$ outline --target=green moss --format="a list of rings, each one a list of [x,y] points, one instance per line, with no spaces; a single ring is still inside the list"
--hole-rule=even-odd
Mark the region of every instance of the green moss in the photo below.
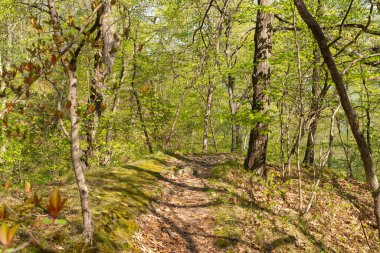
[[[91,174],[90,179],[91,184],[97,184],[96,189],[92,192],[94,211],[94,219],[98,227],[96,231],[96,247],[101,252],[119,252],[125,250],[131,250],[134,252],[138,252],[134,246],[132,240],[132,236],[139,229],[135,219],[142,213],[147,212],[147,208],[154,199],[158,196],[159,192],[158,182],[160,178],[160,174],[163,170],[163,166],[154,160],[144,160],[135,163],[115,168],[104,173],[104,171],[97,171]]]
[[[23,200],[30,196],[21,190],[0,191],[0,198],[13,210],[11,222],[22,224],[32,232],[41,245],[41,249],[36,249],[31,245],[22,252],[41,252],[42,248],[46,251],[58,249],[64,252],[140,252],[133,244],[133,235],[139,228],[136,220],[139,215],[146,212],[148,207],[160,192],[158,185],[161,178],[160,174],[164,168],[162,164],[152,159],[109,169],[95,168],[85,174],[89,186],[95,230],[94,235],[94,246],[90,247],[84,244],[80,202],[75,181],[71,173],[65,178],[53,184],[40,187],[33,183],[33,189],[43,196],[42,207],[46,206],[49,194],[54,187],[59,187],[61,192],[68,201],[59,217],[68,220],[66,225],[45,224],[41,221],[45,218],[42,208],[35,208],[31,205],[26,205]],[[13,244],[18,245],[30,238],[21,228]]]

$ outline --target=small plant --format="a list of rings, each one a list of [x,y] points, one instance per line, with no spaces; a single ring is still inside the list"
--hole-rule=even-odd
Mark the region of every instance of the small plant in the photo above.
[[[25,194],[26,193],[31,193],[32,189],[32,186],[30,182],[28,181],[26,181],[24,187]]]
[[[42,199],[42,197],[41,197],[35,192],[33,196],[34,197],[29,198],[27,201],[27,203],[33,204],[35,207],[40,206]]]
[[[5,190],[9,190],[11,188],[12,184],[13,183],[9,180],[7,180],[4,184],[4,188]]]
[[[62,199],[60,192],[58,188],[55,188],[53,192],[52,192],[50,196],[48,205],[47,206],[47,210],[51,216],[55,219],[57,218],[60,212],[63,208],[67,200],[66,198]]]
[[[10,227],[5,223],[3,223],[0,228],[0,242],[3,246],[3,250],[7,249],[9,247],[13,240],[15,235],[16,234],[19,227],[19,225],[16,225],[12,227]]]
[[[9,214],[7,208],[5,204],[2,204],[0,207],[0,220],[4,220],[8,218],[9,216]]]

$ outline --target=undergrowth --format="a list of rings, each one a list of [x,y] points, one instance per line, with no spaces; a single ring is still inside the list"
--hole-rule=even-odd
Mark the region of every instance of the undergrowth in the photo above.
[[[0,192],[1,203],[6,204],[11,213],[7,224],[22,224],[12,244],[16,247],[20,247],[21,252],[132,252],[140,252],[133,246],[132,237],[138,228],[136,218],[142,213],[146,212],[152,200],[157,196],[159,187],[157,187],[158,182],[157,173],[161,172],[163,167],[153,160],[143,160],[141,161],[118,167],[110,168],[98,168],[88,171],[86,175],[90,190],[92,211],[95,225],[95,236],[94,246],[90,247],[83,244],[81,214],[79,196],[74,178],[69,176],[62,180],[43,186],[33,185],[33,190],[43,197],[40,207],[34,207],[30,204],[25,203],[26,193],[22,192],[21,187],[16,184],[10,190]],[[63,196],[68,199],[59,216],[67,222],[60,224],[49,224],[45,222],[48,216],[46,209],[49,193],[58,186]]]
[[[214,167],[209,180],[214,190],[211,194],[223,204],[214,208],[216,220],[215,234],[222,238],[216,241],[216,246],[222,248],[228,252],[235,252],[246,249],[254,249],[260,252],[379,252],[377,232],[374,226],[374,218],[371,211],[372,207],[371,197],[365,184],[352,180],[347,180],[328,169],[322,171],[321,184],[317,191],[317,198],[308,214],[300,214],[299,208],[298,181],[294,170],[287,179],[283,180],[279,168],[270,165],[268,179],[265,181],[244,170],[242,165],[236,161],[231,161]],[[311,169],[303,168],[302,182],[303,206],[307,205],[312,195],[312,191],[320,173]],[[365,242],[367,236],[369,243]]]

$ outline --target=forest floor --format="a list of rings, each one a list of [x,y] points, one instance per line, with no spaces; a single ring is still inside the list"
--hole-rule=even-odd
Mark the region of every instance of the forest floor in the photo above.
[[[228,155],[187,155],[175,154],[159,162],[167,167],[159,177],[162,186],[161,197],[150,206],[150,212],[138,218],[139,230],[134,236],[136,244],[143,253],[162,252],[179,252],[209,253],[218,252],[380,252],[373,218],[371,197],[365,184],[352,180],[345,179],[328,170],[323,171],[316,199],[309,213],[299,216],[298,182],[293,171],[287,181],[283,182],[279,168],[270,167],[269,184],[255,179],[248,173],[241,169],[241,159]],[[303,175],[303,209],[307,206],[319,177],[315,170],[305,168]]]
[[[170,155],[157,155],[121,166],[107,169],[97,169],[87,172],[87,177],[91,194],[94,221],[96,226],[94,248],[82,249],[80,206],[74,178],[70,177],[43,187],[33,187],[44,199],[40,209],[26,204],[24,200],[27,194],[22,192],[16,185],[8,191],[0,191],[0,199],[7,205],[11,214],[10,223],[23,223],[13,245],[23,248],[23,252],[106,252],[166,253],[263,252],[380,252],[374,222],[371,197],[365,184],[354,180],[350,180],[340,177],[328,169],[323,171],[316,199],[307,215],[299,215],[299,206],[298,183],[295,169],[284,182],[278,167],[270,166],[268,182],[257,179],[242,169],[241,158],[225,154],[203,155],[185,155],[175,153]],[[59,218],[67,220],[67,224],[47,224],[43,221],[49,218],[43,208],[46,204],[47,197],[54,187],[58,187],[68,201]],[[307,205],[320,173],[304,167],[302,176],[303,206]]]

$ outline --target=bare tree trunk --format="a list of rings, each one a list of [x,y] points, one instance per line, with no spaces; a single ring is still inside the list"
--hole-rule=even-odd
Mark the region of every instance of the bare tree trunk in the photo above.
[[[297,147],[296,154],[297,168],[298,186],[299,204],[299,212],[301,213],[303,209],[303,200],[302,181],[302,174],[300,161],[299,154],[300,154],[299,145]],[[300,118],[299,127],[298,132],[300,136],[302,134],[302,132],[303,119],[301,116]],[[300,138],[302,137],[298,137]]]
[[[293,14],[294,36],[296,49],[297,61],[297,66],[298,82],[299,88],[298,86],[299,106],[299,123],[298,136],[298,140],[301,140],[303,132],[304,118],[304,94],[303,96],[304,87],[302,75],[302,66],[298,36],[296,27],[297,27],[295,8],[293,10]],[[302,179],[302,175],[300,157],[300,150],[299,145],[297,145],[296,156],[297,165],[298,181],[299,203],[299,212],[301,213],[303,210],[303,202]]]
[[[178,103],[178,104],[175,115],[170,131],[167,138],[165,142],[165,146],[168,146],[171,140],[173,134],[175,130],[176,125],[179,117],[180,111],[181,109],[186,96],[189,88],[187,87],[186,87],[183,92],[181,97]]]
[[[114,95],[112,102],[112,106],[111,111],[112,115],[115,115],[119,101],[120,94],[119,93],[125,78],[125,66],[126,62],[124,53],[123,51],[122,62],[122,66],[119,75],[118,80],[113,89]],[[107,149],[106,154],[102,162],[101,163],[102,166],[105,166],[111,162],[112,156],[112,149],[111,144],[113,140],[115,132],[114,128],[114,124],[110,122],[107,127],[106,134],[106,145]]]
[[[301,135],[297,134],[293,139],[294,139],[292,146],[288,154],[287,162],[285,164],[285,171],[289,169],[290,169],[290,167],[291,159],[299,145],[306,131],[306,129],[310,129],[310,126],[317,117],[318,119],[321,112],[322,107],[320,106],[314,108],[318,110],[316,111],[310,111],[310,112],[307,117],[304,121]],[[328,74],[326,73],[325,79],[325,83],[319,95],[318,100],[318,104],[321,105],[327,93],[330,88],[330,84],[328,82]],[[287,129],[287,133],[289,133],[289,128],[288,126]],[[289,139],[289,134],[288,135],[288,141]],[[288,146],[289,148],[289,143]]]
[[[211,86],[212,87],[208,87],[208,91],[207,96],[205,108],[204,121],[203,141],[202,153],[206,153],[208,148],[208,131],[210,123],[211,112],[212,104],[213,93],[215,89],[215,88]]]
[[[330,131],[329,146],[324,158],[321,158],[319,169],[320,169],[319,177],[315,185],[309,202],[303,214],[307,214],[310,210],[315,199],[316,199],[317,193],[321,179],[323,170],[325,168],[326,164],[331,157],[331,154],[333,149],[334,131],[335,117],[340,108],[340,104],[334,111],[332,108],[332,112],[330,124]]]
[[[371,188],[373,199],[374,199],[375,215],[380,237],[380,197],[379,184],[372,158],[371,153],[364,136],[360,128],[358,117],[351,103],[341,75],[332,56],[331,52],[327,43],[327,40],[321,28],[317,22],[309,12],[302,0],[294,0],[294,3],[298,10],[300,15],[309,28],[312,32],[320,48],[320,50],[334,82],[339,95],[342,106],[345,112],[353,134],[357,143],[358,148],[360,152],[363,163],[367,181]]]
[[[269,59],[272,53],[273,23],[274,15],[265,11],[260,8],[257,12],[257,18],[255,34],[254,38],[255,42],[254,67],[254,71],[252,79],[252,83],[254,92],[252,104],[252,112],[257,113],[262,113],[265,117],[268,113],[269,109],[269,102],[268,90],[270,86],[270,72],[271,74]],[[268,126],[266,122],[259,122],[251,131],[247,157],[246,157],[244,165],[247,170],[253,171],[263,177],[266,177],[266,161],[268,137]],[[264,7],[270,6],[273,2],[273,0],[258,0],[259,4]]]
[[[95,106],[95,110],[94,114],[90,114],[90,118],[87,124],[87,131],[86,135],[87,143],[87,149],[85,153],[87,164],[90,158],[94,157],[94,154],[96,150],[95,144],[95,140],[100,118],[102,116],[104,96],[104,92],[106,88],[106,83],[110,76],[114,62],[116,53],[120,43],[116,33],[116,29],[112,11],[112,6],[109,0],[102,0],[103,7],[100,11],[102,12],[101,20],[99,22],[99,29],[96,40],[101,40],[102,47],[98,49],[94,56],[94,70],[93,77],[91,81],[90,94],[88,104],[89,102],[89,107]]]
[[[326,162],[327,162],[327,166],[330,167],[332,166],[333,150],[334,152],[333,147],[335,138],[334,137],[334,129],[335,121],[336,121],[335,117],[340,108],[340,103],[335,110],[333,109],[331,109],[332,113],[330,120],[330,126],[329,143],[327,155],[327,161],[323,161],[323,162],[320,167],[325,167]]]
[[[236,55],[240,48],[236,48],[234,51],[231,47],[230,43],[230,39],[232,28],[232,20],[231,13],[228,13],[226,18],[225,41],[225,49],[224,51],[226,64],[229,72],[225,81],[227,88],[229,98],[229,102],[230,112],[232,117],[231,128],[231,152],[233,153],[243,149],[242,147],[242,142],[240,134],[240,126],[236,122],[236,116],[239,106],[236,98],[235,89],[235,79],[231,72],[236,64]],[[239,2],[238,6],[241,4]]]
[[[231,132],[232,130],[231,137],[232,137],[231,144],[231,152],[236,152],[239,148],[239,138],[240,138],[239,134],[239,130],[240,126],[235,123],[235,118],[237,111],[237,103],[235,97],[234,91],[235,85],[235,81],[232,75],[228,73],[227,80],[227,85],[229,98],[229,102],[230,110],[232,117],[232,123]]]
[[[341,129],[340,124],[338,119],[336,122],[340,139],[342,145],[346,160],[347,164],[347,168],[348,168],[347,172],[347,176],[350,178],[353,178],[352,161],[351,163],[350,153],[348,148],[346,144],[344,143],[343,138],[341,133]]]
[[[75,61],[71,61],[68,72],[69,84],[69,89],[68,100],[71,103],[70,108],[71,136],[71,149],[72,163],[76,179],[81,201],[82,216],[85,236],[91,245],[93,241],[93,234],[94,230],[90,206],[89,191],[86,183],[83,169],[82,169],[80,157],[81,157],[79,130],[79,121],[77,113],[77,86],[76,65]],[[75,69],[73,71],[69,69]]]
[[[148,147],[150,153],[152,154],[154,153],[152,144],[145,121],[143,113],[142,105],[137,91],[135,85],[137,73],[137,58],[138,48],[136,42],[136,38],[134,44],[133,66],[132,79],[131,83],[132,93],[135,98],[137,107],[137,111],[141,125],[142,125],[143,131],[146,139],[146,143]]]
[[[280,100],[277,104],[278,110],[279,108],[280,131],[280,158],[282,170],[282,175],[284,179],[285,177],[285,153],[288,157],[289,155],[289,137],[288,116],[287,109],[285,101],[284,101],[288,94],[287,81],[288,83],[288,77],[290,70],[290,64],[288,64],[288,68],[287,68],[285,80],[283,84],[283,89],[282,96]],[[286,115],[285,120],[284,119],[284,115]]]
[[[362,66],[361,65],[362,79],[363,87],[364,87],[366,95],[366,104],[365,108],[366,120],[366,136],[368,147],[371,153],[372,153],[371,142],[371,116],[370,111],[371,109],[370,92],[367,85],[366,78],[364,75]]]
[[[315,49],[313,53],[314,57],[314,63],[312,79],[312,97],[311,112],[315,113],[315,114],[319,111],[318,90],[320,79],[319,73],[320,55],[318,49]],[[306,166],[310,166],[314,164],[314,159],[315,147],[317,128],[319,117],[319,112],[318,115],[313,115],[311,116],[316,118],[314,120],[311,124],[309,130],[307,144],[304,157],[303,162]]]
[[[214,130],[211,117],[210,116],[209,125],[213,141],[214,148],[216,153],[218,153],[218,146]]]
[[[283,175],[284,177],[285,169],[285,132],[283,119],[284,111],[284,103],[280,102],[279,106],[280,108],[279,112],[280,128],[280,158]]]
[[[80,159],[81,157],[79,127],[79,121],[77,111],[78,108],[77,103],[77,86],[78,84],[76,70],[76,61],[79,54],[85,43],[83,39],[78,46],[72,58],[69,63],[62,61],[62,64],[67,74],[69,82],[69,89],[68,100],[71,104],[69,109],[70,113],[71,131],[70,135],[71,139],[71,154],[72,164],[80,197],[84,234],[87,242],[91,244],[93,243],[93,236],[94,230],[90,205],[89,193]],[[54,29],[55,36],[60,37],[64,37],[60,26],[59,17],[55,5],[55,0],[48,0],[48,7],[52,23],[58,29]],[[60,44],[57,43],[56,46],[59,52],[60,50]],[[97,23],[94,24],[96,27]]]

